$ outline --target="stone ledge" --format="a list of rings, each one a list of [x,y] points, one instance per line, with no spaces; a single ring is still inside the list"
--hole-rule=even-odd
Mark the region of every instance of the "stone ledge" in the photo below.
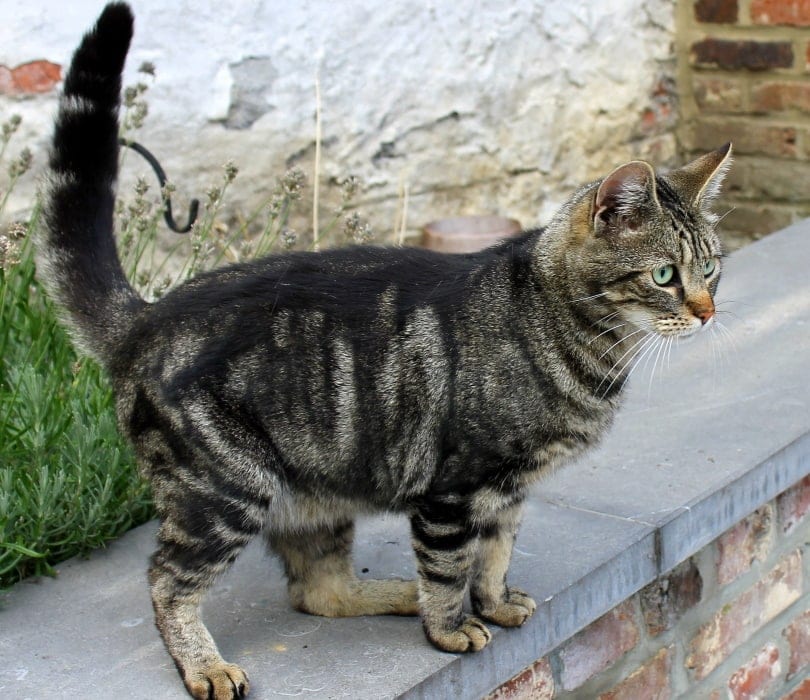
[[[251,675],[254,698],[296,695],[317,698],[477,698],[513,676],[810,472],[810,398],[806,394],[810,345],[810,288],[805,262],[810,259],[810,222],[803,222],[737,252],[727,263],[720,308],[736,314],[727,322],[736,337],[737,349],[714,355],[707,338],[699,338],[674,352],[668,368],[659,356],[653,380],[642,366],[614,430],[599,450],[539,486],[529,504],[517,544],[510,580],[531,592],[539,602],[538,612],[523,629],[495,631],[493,643],[478,655],[446,655],[429,647],[416,620],[405,618],[322,619],[299,614],[289,609],[278,563],[263,557],[260,545],[251,546],[207,598],[204,615],[225,657],[244,665]],[[0,695],[37,699],[58,696],[187,697],[152,625],[145,573],[155,526],[149,523],[84,561],[64,563],[59,579],[19,584],[6,596],[0,617]],[[414,568],[404,519],[372,518],[359,526],[356,566],[368,576],[413,576]]]

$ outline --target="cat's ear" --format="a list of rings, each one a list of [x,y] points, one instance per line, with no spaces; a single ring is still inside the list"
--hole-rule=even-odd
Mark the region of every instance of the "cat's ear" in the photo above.
[[[633,161],[615,169],[599,185],[594,199],[593,214],[594,232],[596,236],[606,235],[611,232],[616,233],[626,229],[634,230],[640,226],[644,218],[660,207],[656,193],[655,174],[651,166],[643,161]]]
[[[731,164],[732,158],[732,144],[729,142],[718,149],[702,156],[688,164],[667,174],[667,178],[676,188],[686,201],[705,210],[709,205],[719,194],[723,180]]]

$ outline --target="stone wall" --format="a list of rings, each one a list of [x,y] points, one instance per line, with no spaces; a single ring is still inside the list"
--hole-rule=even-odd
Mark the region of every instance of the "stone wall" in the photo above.
[[[674,132],[678,111],[675,93],[674,0],[616,0],[610,3],[518,0],[511,2],[412,3],[384,1],[281,3],[264,0],[236,3],[135,1],[136,31],[125,82],[145,81],[150,115],[136,137],[159,157],[178,189],[177,198],[199,196],[220,178],[222,164],[233,158],[241,172],[229,192],[232,218],[260,202],[287,167],[299,165],[311,178],[314,152],[316,75],[321,86],[323,221],[340,198],[328,185],[353,173],[361,178],[360,212],[371,220],[379,239],[390,239],[407,213],[406,230],[412,234],[431,219],[465,213],[496,213],[514,216],[527,226],[545,221],[578,184],[602,175],[625,160],[641,156],[661,165],[678,162]],[[41,167],[55,103],[54,71],[65,65],[82,32],[90,26],[102,5],[98,0],[82,0],[57,6],[46,0],[0,3],[0,116],[21,113],[24,123],[15,144],[32,146],[35,166]],[[31,202],[34,178],[26,179],[12,205],[22,209]],[[156,79],[136,73],[143,60],[156,65]],[[128,160],[127,171],[149,173],[134,157]]]
[[[584,629],[548,656],[541,659],[489,695],[487,700],[571,699],[594,700],[664,700],[677,697],[742,700],[769,698],[784,700],[805,700],[810,697],[810,570],[807,547],[810,536],[810,476],[737,524],[708,546]]]
[[[805,184],[810,176],[810,20],[810,3],[803,0],[679,0],[677,37],[682,121],[678,132],[684,149],[696,153],[732,140],[737,157],[720,207],[731,210],[722,225],[733,248],[810,215],[810,195]]]

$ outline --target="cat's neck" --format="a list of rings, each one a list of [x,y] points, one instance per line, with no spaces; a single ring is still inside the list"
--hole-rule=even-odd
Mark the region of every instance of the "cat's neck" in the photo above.
[[[548,357],[548,349],[553,348],[562,365],[576,366],[583,375],[600,378],[594,387],[594,393],[599,399],[615,394],[612,387],[623,388],[626,369],[624,360],[632,356],[632,347],[643,335],[622,316],[617,308],[588,276],[584,245],[586,236],[593,235],[591,226],[593,186],[586,186],[557,214],[546,230],[526,240],[526,253],[531,261],[533,283],[525,288],[516,301],[516,319],[538,358]],[[511,264],[526,265],[516,256]]]

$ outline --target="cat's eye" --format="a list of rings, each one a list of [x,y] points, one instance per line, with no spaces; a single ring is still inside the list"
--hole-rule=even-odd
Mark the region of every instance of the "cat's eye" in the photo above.
[[[666,265],[664,266],[653,269],[652,276],[655,283],[661,286],[664,286],[672,282],[675,275],[674,265]]]
[[[703,272],[705,277],[709,277],[716,269],[716,261],[713,257],[704,261],[703,266]]]

